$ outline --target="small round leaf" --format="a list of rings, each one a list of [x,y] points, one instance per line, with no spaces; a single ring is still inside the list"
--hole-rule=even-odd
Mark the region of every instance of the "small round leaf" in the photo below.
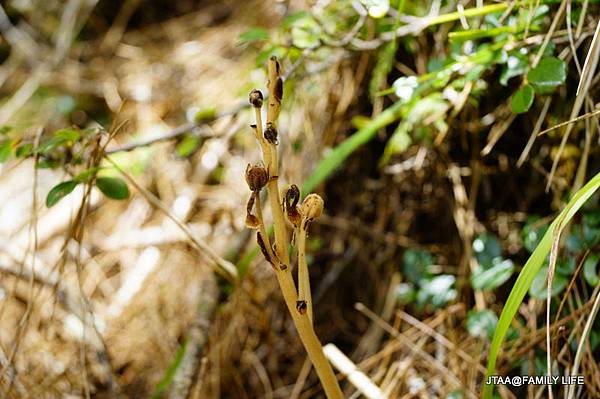
[[[96,179],[96,185],[100,191],[108,197],[114,199],[121,200],[129,198],[129,190],[127,185],[125,181],[120,178],[110,177],[100,177]]]

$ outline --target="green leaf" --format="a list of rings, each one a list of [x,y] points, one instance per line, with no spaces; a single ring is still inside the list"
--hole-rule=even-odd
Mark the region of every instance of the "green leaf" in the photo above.
[[[241,34],[238,39],[240,43],[250,43],[258,41],[263,41],[268,40],[269,34],[267,30],[263,28],[254,27]]]
[[[407,249],[404,253],[402,259],[402,266],[403,273],[407,280],[414,283],[418,283],[423,280],[429,279],[433,276],[429,269],[434,260],[432,255],[427,251],[421,250]]]
[[[456,278],[452,275],[441,275],[433,277],[429,280],[421,280],[419,284],[420,288],[417,294],[417,303],[421,306],[428,304],[430,304],[434,307],[438,308],[443,306],[457,297],[457,291],[453,288]]]
[[[524,246],[530,254],[535,250],[535,249],[548,229],[548,224],[542,224],[538,222],[539,218],[537,217],[530,217],[526,224],[523,228],[521,233],[523,241]]]
[[[47,195],[46,200],[46,206],[49,208],[53,206],[61,200],[62,198],[71,193],[78,184],[78,182],[71,180],[60,183],[52,188]]]
[[[40,144],[37,150],[40,154],[47,154],[51,153],[54,149],[65,143],[66,140],[62,137],[59,137],[55,136],[45,141]]]
[[[474,240],[472,246],[474,254],[480,266],[486,269],[492,267],[496,261],[501,261],[502,250],[500,242],[493,234],[485,233],[477,236]]]
[[[296,22],[301,20],[305,18],[311,18],[310,13],[306,11],[300,11],[289,15],[282,21],[282,28],[287,29],[291,27]]]
[[[0,143],[0,163],[4,162],[9,158],[12,153],[12,148],[13,141],[9,139],[1,142]]]
[[[600,173],[598,173],[583,187],[577,192],[553,222],[548,230],[526,263],[519,275],[503,308],[489,351],[485,380],[491,375],[495,374],[495,369],[497,357],[509,327],[519,307],[548,254],[551,248],[556,231],[562,230],[570,221],[577,212],[594,193],[600,186]],[[484,384],[483,391],[483,398],[490,399],[493,397],[493,385]]]
[[[195,152],[199,145],[201,141],[200,137],[193,135],[189,134],[185,135],[178,145],[176,147],[176,152],[178,156],[183,158],[187,157],[191,155]]]
[[[510,260],[502,260],[487,270],[481,266],[475,269],[471,276],[471,284],[474,289],[490,290],[498,287],[507,281],[512,275],[514,271],[514,263]]]
[[[5,125],[0,127],[0,135],[5,135],[9,133],[9,132],[13,130],[14,129],[10,126]]]
[[[497,315],[493,311],[489,310],[483,310],[481,311],[469,311],[467,315],[467,329],[470,335],[474,337],[483,338],[491,338],[494,333],[498,320]]]
[[[527,73],[527,80],[535,89],[539,94],[546,94],[554,90],[559,85],[564,84],[566,77],[566,64],[561,60],[554,57],[545,57],[547,58],[542,58],[538,65]]]
[[[511,106],[512,112],[518,114],[522,113],[527,112],[533,103],[534,97],[534,90],[532,86],[526,84],[514,93],[511,100]]]
[[[33,150],[33,144],[31,143],[25,143],[20,145],[16,148],[15,154],[17,158],[24,158],[32,154]]]
[[[63,129],[56,131],[54,134],[55,137],[62,139],[65,141],[69,141],[73,142],[78,140],[81,136],[79,131],[72,129]]]
[[[409,133],[413,125],[409,123],[401,122],[398,126],[390,138],[387,142],[385,147],[384,152],[380,160],[380,165],[387,164],[392,156],[397,154],[401,154],[409,148],[412,143],[412,139]]]
[[[129,191],[128,187],[126,183],[123,179],[119,178],[111,177],[98,177],[96,180],[96,185],[100,191],[108,197],[113,199],[120,200],[127,199],[129,196]]]
[[[56,168],[60,166],[60,162],[53,160],[42,158],[43,159],[39,159],[36,168],[41,169],[52,169]]]
[[[597,269],[597,265],[600,258],[596,255],[591,255],[586,258],[583,267],[583,272],[585,280],[592,286],[597,285],[600,281],[598,277]]]
[[[505,67],[504,67],[500,77],[500,81],[501,85],[505,86],[508,84],[508,80],[516,76],[524,74],[527,69],[528,65],[528,60],[527,56],[519,52],[515,52],[508,55]]]

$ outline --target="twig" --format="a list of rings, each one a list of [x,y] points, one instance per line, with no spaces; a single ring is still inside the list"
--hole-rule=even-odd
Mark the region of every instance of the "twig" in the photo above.
[[[182,124],[163,134],[137,142],[130,143],[107,150],[106,153],[108,155],[120,152],[125,152],[134,150],[141,147],[146,147],[161,142],[176,139],[189,132],[202,127],[222,118],[233,116],[250,106],[247,101],[241,101],[229,109],[221,112],[217,112],[214,116]],[[287,74],[281,77],[283,81],[287,80],[297,69],[301,63],[303,57],[300,57],[291,67]],[[201,132],[198,137],[210,136],[210,134]],[[264,96],[268,99],[268,93]]]

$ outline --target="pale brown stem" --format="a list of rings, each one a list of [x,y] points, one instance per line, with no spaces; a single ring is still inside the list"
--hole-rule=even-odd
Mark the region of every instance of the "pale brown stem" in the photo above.
[[[306,218],[302,218],[301,224],[296,230],[296,234],[298,258],[298,293],[299,301],[305,301],[307,306],[307,313],[312,324],[313,321],[313,312],[312,299],[308,267],[306,261],[306,240],[308,225]]]
[[[312,322],[307,313],[301,313],[296,308],[298,298],[295,285],[291,273],[291,267],[282,268],[275,267],[276,275],[285,301],[301,340],[316,371],[326,395],[329,399],[343,399],[342,393],[330,363],[324,355],[321,344],[313,329]],[[270,148],[266,148],[261,140],[261,145],[264,159],[268,164],[270,177],[267,187],[274,222],[275,242],[275,252],[280,262],[288,266],[290,265],[288,249],[289,244],[286,224],[285,224],[278,184],[278,163],[276,147],[274,143],[269,143]],[[280,105],[279,100],[275,94],[279,75],[276,59],[272,57],[269,61],[269,97],[267,117],[267,123],[271,123],[274,128]],[[260,121],[257,116],[257,129]],[[262,128],[257,133],[262,133]]]
[[[256,200],[255,204],[256,210],[256,214],[259,221],[259,231],[266,247],[266,250],[270,258],[268,260],[273,266],[277,268],[279,266],[275,262],[276,258],[273,252],[265,225],[263,216],[262,211],[260,195],[260,191],[256,193]]]

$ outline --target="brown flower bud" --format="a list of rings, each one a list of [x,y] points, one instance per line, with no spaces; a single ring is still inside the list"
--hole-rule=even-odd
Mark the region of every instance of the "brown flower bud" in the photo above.
[[[246,227],[250,228],[251,229],[257,229],[259,226],[259,221],[257,217],[255,215],[251,214],[247,214],[245,222]]]
[[[292,184],[287,189],[284,194],[284,205],[285,209],[289,222],[293,224],[297,228],[300,224],[301,220],[301,216],[298,210],[297,203],[298,205],[300,194],[300,190],[296,185]]]
[[[255,89],[250,92],[249,97],[249,101],[252,106],[256,108],[261,108],[263,103],[263,96],[261,91],[256,89]]]
[[[312,193],[308,195],[304,200],[301,206],[300,211],[303,217],[310,221],[311,221],[319,217],[322,213],[324,206],[324,202],[322,198],[317,194]]]
[[[260,165],[252,165],[248,164],[245,175],[246,181],[251,191],[260,191],[267,183],[269,178],[268,173],[266,169]]]
[[[278,133],[277,131],[271,122],[268,122],[266,128],[264,132],[264,137],[269,143],[277,145],[278,143]]]
[[[287,209],[296,207],[299,201],[300,193],[300,191],[296,184],[291,184],[287,189],[285,193],[285,201],[286,207]]]

